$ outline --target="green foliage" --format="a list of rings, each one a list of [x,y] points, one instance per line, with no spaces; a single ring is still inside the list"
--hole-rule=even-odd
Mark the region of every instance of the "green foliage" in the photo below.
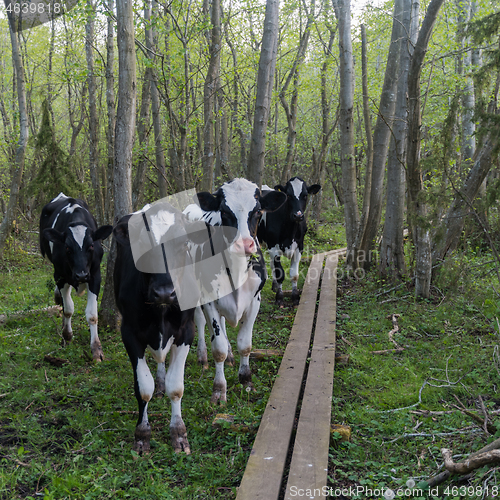
[[[51,123],[48,101],[45,99],[42,104],[42,118],[39,131],[35,139],[35,150],[43,159],[36,175],[29,186],[29,193],[36,194],[44,193],[46,200],[55,197],[58,193],[63,192],[69,196],[75,196],[79,193],[79,188],[76,176],[71,167],[71,163],[69,157],[61,148],[57,142],[55,136],[55,132]]]
[[[482,397],[488,411],[496,410],[499,406],[495,388],[500,382],[500,368],[495,354],[498,349],[497,321],[500,311],[498,297],[492,288],[498,286],[490,254],[470,253],[445,263],[436,281],[435,295],[428,301],[415,302],[409,281],[396,288],[370,274],[355,283],[345,279],[338,285],[337,344],[339,352],[350,355],[348,365],[336,365],[332,411],[334,423],[342,423],[352,428],[351,442],[338,442],[330,447],[329,478],[332,486],[362,486],[366,488],[390,488],[395,492],[413,485],[403,498],[429,498],[427,491],[417,491],[425,486],[422,482],[438,472],[438,464],[442,464],[441,447],[451,448],[454,455],[466,456],[482,447],[491,439],[472,419],[458,409],[456,397],[475,413],[478,406],[478,396]],[[499,478],[495,468],[491,466],[477,470],[469,479],[468,486],[481,487],[486,479],[496,482]],[[399,313],[399,331],[393,334],[393,341],[405,350],[397,352],[388,335],[393,326],[387,315]],[[452,498],[444,493],[444,488],[463,484],[454,478],[440,489],[438,498]],[[500,430],[500,421],[490,413],[490,422]],[[352,498],[367,498],[363,493]],[[378,355],[372,351],[384,351]]]

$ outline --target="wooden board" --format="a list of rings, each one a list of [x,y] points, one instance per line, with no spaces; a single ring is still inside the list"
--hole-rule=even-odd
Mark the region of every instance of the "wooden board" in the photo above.
[[[296,498],[298,489],[323,491],[323,487],[327,486],[328,456],[330,437],[331,408],[335,359],[336,285],[336,273],[338,257],[335,253],[327,257],[321,285],[321,292],[315,330],[312,350],[293,451],[285,496],[285,500]]]
[[[271,392],[237,495],[237,500],[273,500],[278,499],[291,436],[295,419],[295,415],[310,344],[312,328],[315,312],[318,286],[325,254],[317,254],[312,260],[304,286],[300,302],[288,342],[279,371]]]

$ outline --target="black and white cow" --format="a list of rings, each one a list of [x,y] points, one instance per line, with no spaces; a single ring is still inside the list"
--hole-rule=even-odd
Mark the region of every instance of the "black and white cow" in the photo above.
[[[246,280],[242,286],[233,292],[210,303],[205,304],[198,308],[195,316],[198,332],[198,360],[204,365],[207,359],[204,335],[205,324],[207,323],[211,337],[212,353],[216,369],[211,402],[226,402],[226,380],[224,374],[224,363],[228,355],[229,344],[225,327],[226,320],[233,327],[240,325],[237,337],[237,347],[240,355],[239,380],[244,385],[251,385],[251,371],[249,365],[249,357],[252,345],[252,330],[260,305],[260,292],[265,283],[267,276],[264,259],[256,237],[257,227],[262,214],[276,210],[284,203],[286,198],[283,193],[275,191],[262,195],[257,185],[245,179],[238,178],[226,183],[213,194],[205,192],[198,194],[199,205],[191,205],[183,211],[190,220],[201,220],[215,226],[228,226],[237,229],[241,237],[235,244],[240,247],[235,249],[245,253],[246,259]]]
[[[299,273],[299,265],[304,245],[304,237],[307,231],[307,226],[304,215],[307,204],[308,195],[318,193],[322,186],[315,184],[308,186],[300,177],[294,177],[287,182],[285,186],[277,185],[274,189],[287,195],[286,202],[277,210],[262,217],[257,233],[259,241],[266,243],[270,256],[273,284],[273,289],[276,293],[276,302],[279,306],[283,306],[283,299],[282,284],[284,280],[284,271],[281,264],[280,259],[283,254],[291,260],[290,267],[290,277],[292,284],[292,303],[296,306],[299,302],[299,292],[297,288],[297,284]],[[263,193],[267,192],[267,186],[263,186]]]
[[[155,389],[155,382],[148,367],[145,357],[147,348],[158,364],[156,380],[157,392],[161,394],[166,393],[171,401],[170,433],[172,444],[176,452],[190,452],[186,429],[181,413],[181,401],[184,390],[184,371],[186,358],[195,333],[194,308],[181,310],[166,259],[164,261],[164,272],[143,272],[137,269],[132,252],[129,229],[131,214],[122,218],[114,228],[113,233],[118,244],[114,275],[115,297],[118,308],[122,315],[121,335],[134,371],[134,388],[139,410],[139,415],[135,433],[134,450],[140,453],[150,450],[151,427],[148,421],[147,408]],[[149,218],[148,230],[160,243],[160,237],[167,236],[178,247],[170,250],[177,255],[176,266],[181,267],[192,262],[189,251],[185,227],[186,221],[184,216],[178,211],[159,208],[154,215]],[[193,294],[197,295],[197,282],[187,276],[182,285]],[[165,358],[170,351],[169,370],[165,371]],[[163,260],[161,253],[156,256],[151,255],[150,259]],[[156,249],[164,253],[164,248],[157,245]],[[204,224],[204,240],[208,239]]]
[[[87,287],[87,295],[86,318],[90,328],[90,340],[92,356],[95,361],[101,361],[103,357],[102,347],[98,335],[98,306],[97,301],[100,289],[101,279],[100,266],[103,255],[101,241],[109,236],[112,231],[112,226],[105,225],[98,228],[95,220],[84,201],[68,197],[62,193],[44,206],[41,213],[39,237],[42,256],[47,256],[54,266],[54,277],[56,284],[55,301],[63,306],[63,336],[66,341],[70,341],[73,337],[71,321],[74,310],[74,304],[70,294],[73,287],[81,294]]]

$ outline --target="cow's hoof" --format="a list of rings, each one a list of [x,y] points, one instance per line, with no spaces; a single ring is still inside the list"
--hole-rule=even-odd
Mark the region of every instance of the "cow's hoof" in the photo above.
[[[54,293],[54,301],[56,305],[63,306],[63,303],[61,294],[58,288],[56,286]]]
[[[198,363],[202,366],[202,368],[204,371],[208,369],[209,367],[207,355],[207,351],[206,350],[203,352],[198,352],[197,355],[197,359]]]
[[[148,422],[147,424],[141,424],[136,427],[135,432],[133,450],[140,455],[150,452],[150,448],[151,428]]]
[[[247,365],[243,370],[240,370],[238,374],[239,380],[240,383],[244,386],[252,386],[252,374],[250,369]]]
[[[221,404],[226,404],[227,400],[226,390],[215,389],[214,387],[210,401],[214,406],[218,402]]]
[[[279,284],[275,281],[273,281],[272,284],[272,290],[274,293],[278,292],[279,288]]]
[[[67,342],[69,342],[72,340],[73,336],[73,332],[66,329],[63,329],[62,335],[64,340]]]
[[[282,291],[281,290],[276,293],[275,303],[279,308],[283,308],[284,306],[284,296]]]
[[[191,454],[189,443],[187,437],[187,433],[185,425],[181,417],[176,417],[174,424],[170,426],[170,434],[172,445],[174,449],[175,453],[183,452],[187,454]]]
[[[232,351],[229,351],[227,356],[225,360],[225,365],[231,366],[231,367],[235,365],[235,359],[233,354]]]
[[[293,290],[292,293],[291,298],[293,307],[294,306],[298,306],[300,301],[300,294],[298,290]]]
[[[95,342],[91,347],[92,357],[95,362],[100,362],[104,360],[104,357],[102,349],[100,342]]]

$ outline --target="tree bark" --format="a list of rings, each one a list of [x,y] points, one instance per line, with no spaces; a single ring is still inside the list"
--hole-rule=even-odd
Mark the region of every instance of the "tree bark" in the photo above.
[[[106,54],[107,59],[106,68],[106,94],[107,116],[107,127],[106,131],[107,145],[107,181],[105,201],[105,212],[107,221],[112,220],[113,215],[112,211],[114,196],[113,178],[114,172],[114,146],[116,113],[115,106],[114,73],[114,20],[112,15],[114,8],[114,0],[108,0],[108,9],[109,13],[107,23]]]
[[[221,5],[220,0],[211,0],[210,15],[212,29],[207,37],[209,40],[209,63],[204,85],[204,118],[203,141],[203,149],[202,164],[203,176],[200,188],[204,191],[212,192],[214,187],[214,164],[215,156],[214,133],[214,112],[216,105],[216,101],[220,68],[221,34]],[[204,1],[204,9],[208,18],[208,0]]]
[[[357,204],[356,185],[356,169],[354,159],[354,122],[353,118],[354,98],[354,69],[351,36],[350,0],[333,0],[339,27],[340,75],[340,117],[339,121],[341,149],[341,165],[347,247],[347,257],[346,262],[348,267],[356,267],[357,258],[357,250],[355,246],[356,234],[359,227],[359,213]]]
[[[409,119],[407,147],[407,173],[409,200],[409,209],[413,231],[413,240],[415,248],[415,296],[424,298],[429,297],[432,271],[432,263],[430,229],[427,220],[428,211],[423,184],[423,173],[420,166],[421,120],[421,105],[420,78],[423,63],[431,35],[441,6],[445,0],[431,0],[421,27],[411,60],[408,78],[408,115]]]
[[[287,142],[287,153],[281,176],[281,182],[284,186],[290,178],[292,166],[295,156],[296,134],[296,128],[298,101],[298,90],[299,74],[300,68],[304,60],[307,49],[310,36],[310,32],[314,19],[315,0],[311,0],[305,28],[301,36],[295,59],[284,85],[279,94],[279,99],[285,112],[288,127]],[[286,98],[289,86],[293,80],[293,90],[289,104]]]
[[[380,225],[383,203],[383,187],[385,175],[385,168],[396,101],[396,90],[399,61],[399,40],[403,34],[401,18],[402,14],[402,0],[395,0],[391,39],[382,91],[375,128],[373,134],[373,143],[374,147],[370,198],[368,216],[364,221],[363,227],[359,227],[362,234],[359,252],[365,268],[371,267],[372,259],[372,251],[375,245],[376,236]]]
[[[132,0],[117,0],[117,38],[119,65],[119,77],[118,100],[115,134],[114,197],[114,207],[115,223],[123,216],[132,211],[131,185],[132,151],[134,141],[136,106],[136,73],[134,27]],[[108,255],[106,281],[101,304],[100,320],[111,329],[117,329],[119,325],[119,316],[114,299],[114,291],[113,272],[116,255],[116,243],[114,238]]]
[[[24,69],[21,56],[14,19],[11,13],[7,12],[12,50],[12,58],[16,79],[17,93],[19,113],[19,122],[20,128],[18,141],[15,156],[15,164],[12,175],[10,189],[9,201],[5,215],[0,226],[0,258],[2,258],[5,245],[12,228],[15,217],[15,212],[18,205],[19,193],[24,170],[25,158],[25,154],[29,133]]]
[[[267,0],[264,24],[264,30],[263,34],[257,79],[257,90],[253,128],[248,161],[248,171],[247,178],[261,187],[262,181],[265,157],[265,142],[272,94],[274,74],[276,65],[279,22],[279,0]]]
[[[160,105],[160,99],[159,95],[157,73],[154,66],[156,57],[155,55],[157,50],[156,35],[155,31],[151,25],[157,16],[157,2],[153,0],[153,13],[151,10],[151,0],[146,0],[144,10],[146,26],[146,47],[148,51],[148,56],[151,61],[151,67],[148,72],[150,79],[150,91],[152,114],[155,142],[155,156],[160,199],[167,196],[166,163],[163,148],[163,138],[161,122]]]
[[[91,0],[87,0],[88,14],[86,25],[86,36],[85,45],[88,75],[87,79],[88,91],[89,123],[89,169],[94,196],[95,214],[98,224],[102,224],[104,220],[104,206],[99,177],[98,133],[99,125],[97,111],[97,89],[94,65],[93,42],[94,44],[94,28],[95,8]]]
[[[397,99],[393,129],[393,133],[390,144],[387,172],[387,200],[383,235],[381,247],[380,266],[380,275],[389,276],[394,279],[399,279],[406,274],[406,267],[403,244],[405,193],[405,155],[406,151],[408,107],[407,99],[408,79],[408,73],[412,49],[416,41],[416,31],[411,31],[412,0],[403,0],[403,9],[402,22],[405,33],[400,42],[400,54],[399,75],[397,87]]]

